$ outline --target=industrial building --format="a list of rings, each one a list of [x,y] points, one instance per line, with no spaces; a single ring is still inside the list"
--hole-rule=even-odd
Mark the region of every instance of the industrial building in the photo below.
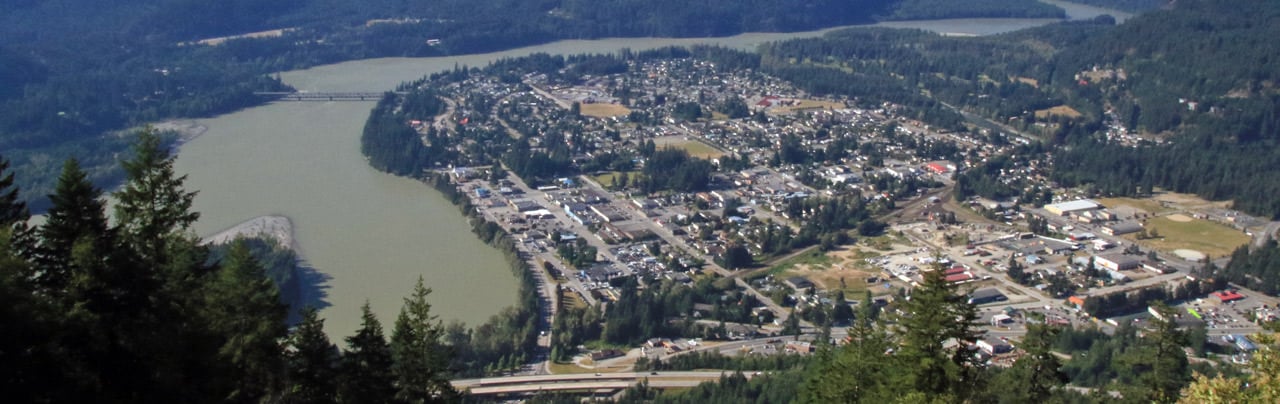
[[[1132,269],[1141,266],[1142,261],[1139,257],[1120,254],[1109,254],[1095,257],[1094,261],[1096,266],[1106,269],[1117,271]]]
[[[1074,213],[1092,210],[1101,208],[1101,205],[1091,200],[1084,199],[1045,205],[1044,209],[1048,212],[1056,215],[1063,216]]]

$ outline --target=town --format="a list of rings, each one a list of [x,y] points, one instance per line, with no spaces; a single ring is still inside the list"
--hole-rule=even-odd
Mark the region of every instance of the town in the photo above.
[[[1020,355],[1016,347],[1028,323],[1040,321],[1111,329],[1168,314],[1149,307],[1152,301],[1175,301],[1175,321],[1186,330],[1201,328],[1206,342],[1221,345],[1235,363],[1246,363],[1252,346],[1246,337],[1279,314],[1275,298],[1213,276],[1239,245],[1267,242],[1277,225],[1189,195],[1159,194],[1150,198],[1097,198],[1095,190],[1058,188],[1045,174],[1047,154],[1035,150],[1037,139],[988,121],[972,122],[967,131],[944,131],[912,118],[905,106],[872,100],[825,97],[806,93],[781,80],[747,69],[725,68],[695,57],[580,57],[567,61],[536,55],[531,60],[500,62],[486,69],[460,69],[414,84],[443,102],[434,116],[402,115],[437,159],[431,169],[450,178],[484,218],[505,228],[543,279],[543,295],[557,309],[599,307],[618,301],[627,288],[711,287],[720,299],[696,299],[684,317],[705,329],[699,335],[651,336],[629,350],[582,347],[565,365],[545,364],[527,371],[617,372],[691,352],[717,352],[730,356],[811,352],[822,337],[840,345],[855,306],[870,304],[889,312],[931,271],[940,271],[978,306],[984,335],[973,347],[992,364],[1009,364]],[[551,348],[556,336],[548,329],[538,343]]]

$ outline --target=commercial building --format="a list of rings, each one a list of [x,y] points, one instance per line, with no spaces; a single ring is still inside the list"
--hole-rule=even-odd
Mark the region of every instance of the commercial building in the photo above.
[[[1139,232],[1143,229],[1142,225],[1136,222],[1120,222],[1103,226],[1101,231],[1106,235],[1117,236],[1126,234]]]
[[[1097,209],[1101,208],[1101,205],[1091,200],[1085,199],[1071,201],[1054,204],[1046,205],[1043,208],[1048,212],[1056,215],[1063,216],[1074,213]]]
[[[1137,268],[1142,265],[1142,260],[1138,257],[1134,256],[1119,254],[1109,254],[1095,257],[1095,265],[1104,269],[1117,271]]]
[[[1010,352],[1013,348],[1010,344],[1002,340],[992,337],[986,337],[977,341],[976,345],[979,349],[988,354],[993,355]]]
[[[997,289],[993,288],[985,288],[976,290],[969,295],[968,303],[977,305],[995,302],[1006,301],[1007,297]]]

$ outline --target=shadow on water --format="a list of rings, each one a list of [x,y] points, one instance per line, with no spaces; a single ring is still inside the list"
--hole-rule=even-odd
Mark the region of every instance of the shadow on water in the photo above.
[[[327,300],[332,276],[320,271],[303,260],[299,259],[296,265],[291,287],[294,293],[289,294],[286,302],[289,306],[288,324],[291,326],[297,324],[301,319],[300,313],[305,308],[314,308],[318,310],[322,310],[332,305]]]

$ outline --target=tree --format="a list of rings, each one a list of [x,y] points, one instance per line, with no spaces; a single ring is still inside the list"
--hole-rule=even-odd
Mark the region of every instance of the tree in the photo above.
[[[135,247],[140,258],[153,265],[164,265],[172,253],[169,249],[176,242],[184,248],[188,248],[195,243],[194,236],[187,233],[191,225],[200,217],[191,208],[196,192],[186,192],[183,188],[186,176],[176,176],[173,166],[174,159],[164,147],[154,128],[148,127],[139,133],[133,150],[134,158],[121,162],[128,178],[123,188],[113,195],[118,202],[115,206],[115,218],[123,238]]]
[[[314,307],[302,310],[302,319],[289,337],[289,345],[292,349],[286,356],[287,386],[282,395],[282,403],[336,403],[336,385],[338,352],[323,331],[323,319],[319,318]]]
[[[1152,306],[1161,315],[1152,317],[1139,348],[1126,353],[1119,359],[1126,369],[1138,377],[1133,385],[1141,396],[1150,402],[1167,403],[1174,402],[1180,397],[1179,392],[1191,378],[1187,356],[1181,347],[1185,338],[1173,320],[1174,312],[1167,306],[1156,301]]]
[[[46,213],[46,222],[38,229],[41,241],[37,249],[37,271],[34,282],[47,293],[56,296],[64,294],[72,276],[73,252],[77,245],[95,245],[103,248],[108,227],[101,198],[101,192],[88,181],[86,173],[80,168],[77,160],[71,158],[64,165],[53,194],[49,196],[52,205]]]
[[[1010,369],[1000,374],[994,384],[1002,386],[996,394],[1002,398],[1001,402],[1018,403],[1031,403],[1044,402],[1052,396],[1054,390],[1065,385],[1068,380],[1067,375],[1061,371],[1062,362],[1050,351],[1058,333],[1057,329],[1043,322],[1043,316],[1038,314],[1039,324],[1028,324],[1028,332],[1021,345],[1026,354],[1017,360]]]
[[[964,296],[958,294],[955,286],[944,279],[940,269],[925,273],[923,283],[912,291],[902,309],[905,313],[896,325],[894,334],[901,336],[902,348],[898,355],[902,355],[905,361],[916,365],[910,368],[907,379],[912,388],[932,399],[942,399],[948,401],[965,401],[973,392],[982,390],[980,375],[981,366],[970,352],[962,347],[954,348],[943,347],[944,341],[951,340],[962,343],[976,341],[979,336],[975,330],[976,307],[968,303]]]
[[[423,285],[423,281],[420,276],[410,297],[406,298],[395,325],[391,339],[391,347],[394,363],[392,370],[397,382],[396,400],[409,403],[419,403],[447,401],[458,395],[453,388],[448,379],[449,354],[439,340],[444,333],[441,323],[430,311],[431,305],[425,300],[432,291]]]
[[[14,173],[7,172],[10,164],[8,160],[0,156],[0,226],[8,226],[15,223],[26,221],[30,215],[25,203],[20,199],[19,190],[14,184]]]
[[[743,245],[737,243],[727,248],[723,256],[723,263],[726,269],[734,270],[747,267],[751,265],[753,261],[750,251]]]
[[[280,302],[278,288],[265,276],[265,270],[252,255],[245,240],[235,240],[220,264],[220,268],[209,283],[203,317],[208,319],[210,328],[221,338],[218,355],[230,377],[228,401],[252,402],[280,391],[283,359],[281,342],[289,335],[285,323],[287,308]]]
[[[392,372],[392,351],[386,340],[380,323],[366,302],[362,307],[362,324],[355,334],[346,338],[348,349],[342,356],[341,375],[339,381],[338,400],[344,403],[366,403],[371,404],[392,402],[396,393],[395,378]]]
[[[1251,403],[1280,402],[1280,348],[1274,335],[1266,334],[1251,335],[1250,337],[1259,347],[1265,347],[1252,353],[1248,366],[1251,371],[1244,385],[1239,379],[1228,379],[1220,375],[1212,378],[1197,372],[1193,382],[1182,390],[1180,403]]]
[[[882,324],[874,320],[875,307],[867,302],[858,308],[856,319],[848,329],[848,343],[836,349],[821,348],[801,390],[800,402],[821,403],[889,402],[901,392],[900,386],[906,366],[897,356],[887,354],[895,347],[896,342],[886,331]]]

